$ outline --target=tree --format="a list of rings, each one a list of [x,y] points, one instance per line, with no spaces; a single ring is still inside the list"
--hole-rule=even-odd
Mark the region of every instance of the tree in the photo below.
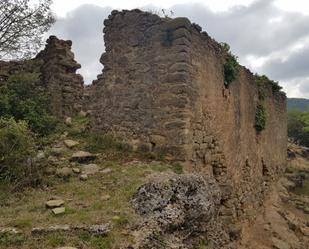
[[[50,9],[50,6],[53,0],[38,0],[34,1],[26,0],[0,0],[0,59],[23,59],[35,55],[42,45],[43,34],[51,27],[55,20]]]

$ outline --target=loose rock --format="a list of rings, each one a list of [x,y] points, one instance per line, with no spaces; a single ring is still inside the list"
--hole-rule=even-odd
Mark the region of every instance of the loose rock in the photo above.
[[[88,179],[88,175],[84,174],[81,174],[80,177],[79,177],[81,181],[86,181]]]
[[[96,157],[97,156],[88,152],[83,151],[79,151],[77,152],[76,152],[72,155],[70,160],[72,161],[76,161],[81,163],[90,161],[95,159]]]
[[[81,171],[84,173],[82,174],[91,175],[98,173],[100,169],[100,167],[96,164],[88,164],[86,165],[82,165],[81,167]]]
[[[56,170],[56,175],[61,178],[69,178],[72,174],[72,169],[68,167],[64,167]]]
[[[64,205],[64,201],[62,200],[50,200],[45,203],[45,204],[47,208],[56,208],[61,206]]]
[[[77,141],[73,141],[75,140],[66,139],[68,140],[64,140],[64,144],[69,148],[72,148],[78,145],[80,143]]]
[[[66,213],[65,212],[65,207],[60,207],[52,209],[53,214],[57,215],[62,214]]]

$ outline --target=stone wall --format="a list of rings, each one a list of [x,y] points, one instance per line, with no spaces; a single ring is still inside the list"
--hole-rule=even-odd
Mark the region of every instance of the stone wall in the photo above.
[[[67,116],[71,116],[77,113],[82,109],[83,97],[83,79],[81,75],[76,73],[77,68],[78,69],[82,67],[74,59],[74,55],[71,50],[72,42],[68,40],[68,41],[61,40],[54,36],[50,36],[47,40],[47,43],[44,50],[41,51],[36,57],[37,60],[42,60],[42,65],[40,69],[42,82],[46,86],[51,97],[52,106],[52,110],[55,115],[61,118]]]
[[[0,61],[0,82],[5,82],[10,75],[19,72],[24,72],[39,73],[41,84],[46,88],[51,98],[52,113],[59,118],[63,118],[67,116],[71,116],[79,112],[82,108],[83,92],[83,80],[80,74],[76,74],[76,70],[81,67],[74,59],[74,55],[71,51],[72,42],[61,40],[54,36],[50,36],[44,49],[34,58],[30,60],[14,61],[4,62],[6,61]]]
[[[212,39],[197,25],[184,18],[161,18],[150,13],[133,10],[120,12],[115,11],[105,20],[104,37],[106,49],[100,60],[104,67],[103,72],[93,84],[87,92],[90,103],[88,107],[92,114],[92,129],[102,134],[110,133],[129,143],[136,149],[165,153],[168,158],[181,162],[186,166],[187,170],[213,176],[221,186],[222,196],[221,215],[223,220],[235,223],[247,214],[248,210],[258,207],[261,203],[269,182],[275,179],[285,167],[287,134],[286,125],[286,98],[281,92],[272,92],[271,87],[267,87],[265,103],[267,119],[265,130],[257,134],[255,127],[255,114],[258,101],[258,90],[252,72],[241,66],[239,78],[231,83],[229,87],[225,87],[223,68],[226,54],[222,46]]]

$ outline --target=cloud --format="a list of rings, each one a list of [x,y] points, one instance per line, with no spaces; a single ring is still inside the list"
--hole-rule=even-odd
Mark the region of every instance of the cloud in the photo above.
[[[304,77],[309,76],[309,45],[291,54],[287,59],[283,60],[279,58],[269,60],[262,66],[260,70],[271,77],[277,80],[290,80],[294,78],[300,77]]]
[[[282,84],[287,92],[289,96],[300,96],[309,98],[308,84],[309,72],[307,68],[309,64],[309,38],[309,31],[308,26],[309,20],[309,16],[300,13],[285,11],[279,8],[274,4],[276,0],[258,0],[247,6],[235,6],[225,11],[215,12],[201,4],[187,3],[189,4],[179,4],[169,8],[175,13],[174,17],[179,16],[186,16],[193,22],[197,23],[215,39],[220,42],[226,42],[230,44],[232,52],[239,56],[240,61],[246,63],[246,66],[257,72],[266,74],[276,80],[282,80]],[[82,68],[80,72],[84,77],[87,84],[91,83],[102,70],[102,66],[99,62],[99,58],[104,50],[103,33],[103,21],[110,13],[112,9],[109,7],[103,7],[87,4],[79,7],[71,12],[65,17],[58,20],[50,32],[57,35],[63,39],[69,39],[73,41],[73,51],[75,52],[77,61],[82,64]],[[144,10],[156,9],[156,6],[144,6]],[[292,49],[297,43],[303,49]]]
[[[62,39],[68,39],[73,41],[72,48],[75,54],[75,58],[82,66],[79,72],[83,75],[85,83],[88,84],[92,82],[101,71],[103,66],[99,62],[99,58],[104,51],[103,30],[103,22],[108,16],[112,10],[110,7],[101,7],[94,5],[86,4],[80,6],[71,12],[69,12],[67,16],[63,18],[58,18],[57,21],[48,34],[53,34]]]
[[[244,56],[249,54],[257,56],[264,56],[276,50],[279,50],[292,44],[299,39],[309,35],[308,22],[309,24],[309,17],[299,13],[286,12],[275,7],[274,0],[259,0],[248,6],[236,6],[224,12],[213,12],[206,7],[200,4],[193,4],[177,5],[171,8],[177,16],[187,16],[192,21],[197,23],[214,38],[218,41],[230,43],[233,52],[240,56]]]

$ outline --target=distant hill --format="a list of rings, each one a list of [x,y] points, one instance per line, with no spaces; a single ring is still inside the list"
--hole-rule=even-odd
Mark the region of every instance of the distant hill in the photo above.
[[[294,109],[302,111],[306,111],[309,110],[309,99],[299,98],[288,98],[287,101],[287,109],[290,110]]]

